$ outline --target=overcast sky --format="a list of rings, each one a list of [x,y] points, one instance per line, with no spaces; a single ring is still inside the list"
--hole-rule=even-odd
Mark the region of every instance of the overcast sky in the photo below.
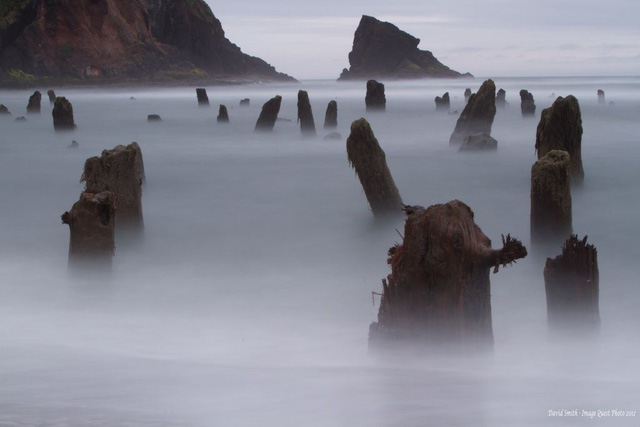
[[[460,72],[469,72],[480,77],[521,76],[616,75],[640,75],[640,0],[490,0],[479,2],[475,0],[396,0],[375,5],[369,0],[324,0],[320,1],[258,0],[242,0],[235,2],[207,1],[222,24],[228,39],[239,46],[246,53],[260,57],[273,65],[279,70],[300,79],[337,78],[343,68],[348,67],[348,55],[361,15],[365,14],[393,23],[403,30],[421,39],[420,48],[431,51],[444,64]]]

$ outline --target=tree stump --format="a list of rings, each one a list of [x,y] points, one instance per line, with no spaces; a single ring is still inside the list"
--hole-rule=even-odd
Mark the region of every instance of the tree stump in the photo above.
[[[147,121],[150,122],[161,122],[163,121],[160,115],[156,114],[150,114],[149,116],[148,114]]]
[[[570,171],[573,184],[581,184],[584,179],[584,173],[581,155],[581,140],[583,132],[580,107],[577,99],[570,95],[565,98],[558,97],[550,108],[544,109],[541,114],[541,118],[537,127],[535,149],[539,159],[544,156],[550,151],[555,150],[559,150],[566,151],[570,157]]]
[[[51,105],[53,105],[55,103],[56,95],[54,91],[54,90],[51,89],[47,91],[47,94]]]
[[[240,100],[239,106],[240,105],[242,107],[249,107],[250,105],[250,99],[248,98],[247,98]]]
[[[544,274],[547,302],[548,322],[550,327],[557,330],[567,328],[571,331],[591,331],[598,328],[600,323],[599,306],[599,274],[596,248],[591,244],[587,244],[587,235],[580,241],[576,235],[571,235],[562,248],[562,254],[553,259],[547,257]]]
[[[600,105],[605,105],[605,93],[602,89],[598,89],[597,91],[598,103]]]
[[[535,116],[536,107],[533,95],[526,90],[522,89],[519,93],[521,98],[521,113],[523,117]]]
[[[281,96],[276,96],[265,103],[262,108],[261,113],[257,121],[254,131],[259,132],[267,132],[272,131],[278,116],[281,104],[282,98]]]
[[[316,134],[315,124],[311,107],[307,91],[299,90],[298,95],[298,99],[297,106],[298,114],[297,119],[300,125],[301,133],[305,136],[315,136]]]
[[[74,130],[76,129],[76,125],[74,121],[73,108],[71,103],[64,97],[57,97],[55,101],[54,106],[52,113],[54,128],[57,131],[63,131]]]
[[[375,219],[383,219],[401,214],[403,203],[386,162],[386,157],[376,138],[369,124],[365,119],[361,118],[351,124],[351,133],[346,142],[349,165],[353,167],[362,185]]]
[[[34,114],[40,114],[41,110],[41,99],[42,97],[40,92],[39,91],[35,91],[30,97],[28,103],[26,110],[27,110],[27,113]]]
[[[385,111],[386,108],[385,85],[374,80],[367,80],[367,90],[365,99],[366,109],[368,111]]]
[[[333,129],[337,128],[337,116],[338,112],[337,107],[337,103],[334,99],[328,103],[325,115],[324,129]]]
[[[472,92],[470,88],[466,88],[464,92],[465,103],[469,103],[468,102],[472,94]]]
[[[217,122],[220,123],[228,123],[230,122],[228,113],[227,108],[225,105],[220,105],[219,108],[219,113],[217,117]]]
[[[0,104],[0,115],[11,115],[10,111],[8,109],[4,104]]]
[[[199,107],[200,106],[208,106],[210,105],[209,100],[206,89],[204,88],[196,88],[197,99]]]
[[[481,86],[477,94],[472,94],[458,120],[455,128],[450,138],[450,145],[462,144],[468,136],[480,133],[485,133],[490,136],[493,122],[496,113],[495,98],[495,83],[491,80],[487,80]]]
[[[507,104],[506,99],[506,92],[503,88],[499,89],[496,95],[496,108],[499,109],[503,109],[505,108]]]
[[[506,266],[527,255],[526,249],[521,242],[508,235],[502,238],[503,248],[499,250],[492,249],[490,240],[475,223],[473,211],[461,201],[454,200],[444,204],[434,205],[426,209],[420,206],[405,206],[406,218],[403,241],[390,249],[388,261],[392,271],[383,282],[383,290],[377,323],[372,323],[369,332],[369,344],[375,346],[398,342],[429,344],[454,343],[493,344],[491,307],[490,270],[497,273],[500,266]]]
[[[448,92],[446,92],[442,97],[438,96],[435,97],[436,111],[444,111],[449,112],[450,108],[450,97]]]

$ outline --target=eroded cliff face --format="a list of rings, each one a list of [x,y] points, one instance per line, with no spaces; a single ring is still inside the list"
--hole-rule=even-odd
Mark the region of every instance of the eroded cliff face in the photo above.
[[[11,70],[20,70],[38,77],[47,77],[57,80],[128,80],[159,81],[187,79],[232,78],[279,80],[292,80],[289,76],[279,73],[271,66],[260,59],[246,55],[226,38],[221,24],[203,0],[45,0],[0,1],[0,70],[5,76]]]

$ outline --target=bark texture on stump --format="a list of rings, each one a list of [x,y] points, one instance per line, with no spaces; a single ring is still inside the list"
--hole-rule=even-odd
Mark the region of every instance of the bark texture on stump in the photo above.
[[[570,95],[565,98],[558,97],[551,107],[543,110],[537,127],[535,148],[537,153],[538,158],[545,156],[549,151],[556,150],[566,151],[570,157],[570,171],[573,184],[581,184],[584,179],[584,173],[581,155],[581,141],[583,132],[580,107],[577,99]]]
[[[603,105],[605,104],[605,92],[601,89],[599,89],[597,90],[598,104]]]
[[[54,106],[52,113],[54,128],[56,130],[73,130],[77,127],[74,121],[73,109],[72,104],[64,97],[57,97],[55,101]]]
[[[141,149],[135,141],[127,146],[119,145],[111,150],[104,150],[100,157],[93,157],[86,160],[82,179],[86,184],[86,192],[95,193],[106,191],[111,191],[115,195],[117,211],[117,226],[119,230],[123,229],[140,230],[144,227],[141,198],[142,194],[142,185],[144,181],[144,167]]]
[[[82,192],[79,201],[74,204],[71,210],[62,214],[62,222],[69,225],[70,231],[69,256],[69,263],[75,265],[89,263],[103,264],[110,267],[115,248],[114,239],[115,205],[115,195],[111,192],[105,191],[96,194],[88,192]]]
[[[258,119],[255,127],[255,131],[262,132],[272,131],[278,116],[281,104],[282,98],[281,96],[276,96],[265,103],[262,108],[261,113]]]
[[[523,117],[531,116],[535,116],[536,107],[533,96],[531,93],[524,89],[519,92],[521,100],[521,113]]]
[[[347,152],[349,164],[353,167],[361,183],[375,218],[381,219],[400,214],[403,204],[399,193],[386,162],[386,157],[376,138],[369,124],[365,119],[361,118],[351,124],[351,133],[346,142]]]
[[[315,136],[316,134],[315,124],[311,107],[307,91],[299,90],[298,95],[298,99],[297,106],[298,114],[297,119],[300,125],[301,133],[306,136]]]
[[[367,80],[367,90],[365,99],[366,109],[368,111],[384,111],[386,108],[386,103],[385,88],[384,84],[378,82],[374,80]]]
[[[485,133],[490,135],[493,122],[496,113],[495,98],[495,83],[491,80],[487,80],[481,86],[477,94],[472,94],[468,102],[458,120],[455,128],[450,138],[450,144],[454,145],[463,143],[468,136],[480,133]]]
[[[49,97],[50,104],[54,104],[55,103],[56,95],[54,91],[54,90],[51,89],[47,91],[48,99]]]
[[[219,113],[217,117],[217,122],[220,123],[228,123],[230,122],[227,108],[225,105],[220,105],[219,108]]]
[[[531,195],[530,230],[532,244],[559,244],[572,234],[572,204],[570,184],[571,180],[569,171],[570,167],[570,157],[565,151],[553,150],[534,163],[531,170]]]
[[[334,99],[328,103],[325,115],[324,128],[327,129],[333,129],[337,127],[337,116],[338,112],[337,107],[337,103]]]
[[[26,110],[28,114],[29,113],[34,114],[32,113],[39,114],[41,111],[41,102],[42,96],[40,92],[36,91],[30,96]]]
[[[506,92],[503,88],[499,89],[496,95],[496,107],[499,109],[503,109],[505,108],[507,104],[506,99]]]
[[[553,259],[547,258],[544,272],[549,326],[553,328],[568,327],[578,329],[592,330],[600,324],[599,305],[599,274],[596,248],[591,244],[587,244],[587,235],[580,241],[576,235],[572,235],[563,245],[562,254]]]
[[[209,100],[206,89],[204,88],[197,88],[196,90],[198,105],[203,106],[208,106],[210,105]]]
[[[490,240],[475,223],[473,211],[463,202],[454,200],[444,204],[434,205],[426,209],[420,206],[405,206],[407,216],[402,244],[397,244],[389,250],[388,263],[391,267],[391,273],[383,282],[383,292],[378,315],[378,322],[371,324],[369,334],[369,345],[383,345],[388,342],[405,341],[416,343],[470,343],[491,344],[493,340],[491,308],[490,270],[497,272],[500,266],[506,266],[527,255],[526,248],[516,239],[502,236],[503,248],[499,250],[492,249]]]
[[[436,111],[444,111],[448,112],[450,109],[450,97],[448,92],[446,92],[442,97],[438,96],[435,97]]]

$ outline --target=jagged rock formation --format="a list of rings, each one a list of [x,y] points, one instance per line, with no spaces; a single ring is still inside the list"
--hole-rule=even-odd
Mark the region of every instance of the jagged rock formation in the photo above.
[[[277,121],[280,108],[282,100],[282,97],[278,95],[265,103],[262,108],[261,113],[257,121],[254,131],[259,132],[267,132],[272,131],[276,121]]]
[[[369,334],[369,346],[390,346],[403,341],[424,344],[456,343],[488,345],[493,344],[490,279],[490,270],[497,272],[500,266],[505,266],[527,256],[526,248],[516,239],[502,236],[503,249],[492,250],[490,240],[475,223],[473,211],[461,201],[455,200],[444,204],[434,205],[426,209],[420,206],[405,206],[406,220],[402,244],[397,244],[389,250],[388,263],[391,267],[391,273],[383,283],[383,291],[377,322],[370,325]]]
[[[580,107],[577,99],[571,95],[564,98],[558,97],[551,107],[543,110],[537,128],[535,149],[539,159],[546,155],[549,151],[556,150],[566,151],[570,157],[570,168],[572,184],[581,184],[584,179],[584,173],[581,155],[581,140],[583,132]]]
[[[226,38],[220,22],[204,0],[101,0],[83,1],[21,0],[0,2],[0,73],[4,78],[10,70],[19,70],[36,78],[47,77],[56,80],[72,81],[86,80],[109,81],[137,80],[142,82],[157,81],[204,80],[227,79],[293,81],[291,77],[278,72],[263,60],[246,55]]]
[[[57,97],[55,101],[54,106],[52,113],[54,129],[57,131],[63,131],[72,130],[76,129],[76,125],[74,121],[73,108],[71,103],[64,97]]]
[[[307,91],[299,90],[298,95],[297,109],[298,113],[297,117],[298,123],[299,121],[301,131],[304,136],[315,136],[316,134],[315,124],[311,107]]]
[[[219,108],[219,113],[217,117],[217,122],[220,123],[228,123],[230,122],[227,108],[225,105],[220,105]]]
[[[535,116],[536,106],[534,100],[534,98],[532,94],[526,90],[522,89],[519,93],[521,98],[521,112],[523,117],[531,116]]]
[[[462,144],[459,149],[459,151],[493,151],[497,150],[497,146],[498,142],[493,138],[489,135],[485,133],[480,133],[467,136]]]
[[[55,101],[56,97],[55,91],[51,89],[47,91],[47,94],[51,105],[53,105]]]
[[[503,88],[499,89],[496,95],[496,108],[500,109],[504,109],[505,108],[507,104],[506,97],[506,92]]]
[[[349,54],[350,70],[344,69],[339,80],[359,79],[364,80],[375,78],[396,78],[400,79],[409,78],[446,77],[446,78],[463,77],[463,75],[449,68],[438,61],[431,52],[418,49],[419,39],[401,30],[391,23],[379,21],[374,17],[363,15],[354,36],[353,47]]]
[[[442,97],[438,96],[435,97],[436,111],[444,111],[448,112],[450,109],[450,97],[448,92],[446,92]]]
[[[450,138],[450,144],[462,144],[468,136],[480,133],[484,133],[490,135],[493,122],[496,113],[495,98],[495,85],[493,81],[489,79],[482,84],[477,94],[472,94],[457,122],[453,133]]]
[[[209,100],[206,89],[204,88],[196,88],[196,92],[198,104],[200,106],[204,106],[208,107],[210,105]]]
[[[368,111],[384,111],[386,108],[386,103],[385,88],[384,84],[378,82],[374,80],[368,80],[366,88],[367,88],[365,99],[366,109]]]
[[[42,96],[40,92],[39,91],[35,91],[30,97],[26,109],[27,113],[36,114],[40,114],[41,110],[41,102]]]
[[[325,115],[324,129],[333,129],[337,127],[337,103],[334,99],[328,103]]]

